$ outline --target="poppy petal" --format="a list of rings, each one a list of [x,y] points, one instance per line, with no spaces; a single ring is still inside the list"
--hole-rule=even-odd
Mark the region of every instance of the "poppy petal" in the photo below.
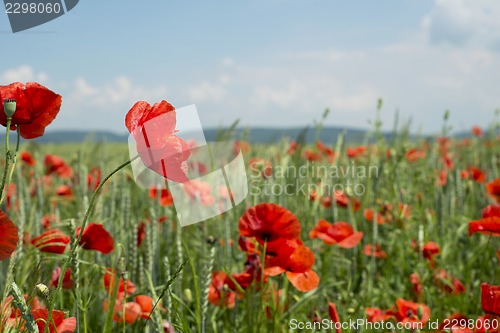
[[[304,272],[310,270],[314,264],[315,260],[314,253],[310,249],[305,246],[298,246],[291,255],[287,263],[287,269],[292,272]]]
[[[300,273],[286,272],[287,277],[292,285],[298,290],[304,292],[310,291],[317,288],[319,284],[320,279],[316,272],[311,270],[304,272]]]
[[[272,276],[276,276],[282,274],[286,270],[278,266],[274,266],[272,267],[265,268],[264,273],[267,275]]]
[[[109,232],[104,229],[103,225],[99,224],[91,223],[85,228],[80,243],[84,249],[89,250],[95,250],[105,254],[109,253],[114,250],[114,241],[112,237]],[[79,234],[81,228],[77,228],[77,234]]]
[[[361,240],[363,237],[363,232],[355,232],[350,236],[344,239],[338,243],[336,244],[340,247],[348,249],[351,248],[355,247]]]
[[[500,236],[500,217],[495,216],[490,217],[479,220],[469,222],[468,232],[470,236],[477,232],[485,234],[491,234],[496,236]]]
[[[53,229],[45,232],[40,235],[41,236],[36,237],[31,240],[31,244],[38,248],[41,252],[52,253],[63,254],[67,246],[70,242],[70,237],[66,235],[61,231],[57,229]]]
[[[481,284],[481,302],[483,310],[488,313],[493,314],[500,317],[500,286],[493,286],[486,283]]]
[[[57,332],[60,333],[73,333],[76,329],[76,323],[77,325],[76,318],[74,317],[71,317],[64,319],[62,323],[57,327]]]
[[[153,309],[153,301],[152,297],[143,295],[139,295],[135,297],[135,302],[140,305],[142,312],[142,318],[147,319],[148,319]]]
[[[331,302],[329,302],[328,305],[328,309],[329,315],[333,323],[340,323],[340,321],[338,313],[335,304]],[[336,329],[336,333],[341,333],[341,329],[335,325]]]
[[[17,246],[19,240],[17,227],[15,225],[4,212],[0,210],[0,260],[4,260],[10,257],[15,250]]]

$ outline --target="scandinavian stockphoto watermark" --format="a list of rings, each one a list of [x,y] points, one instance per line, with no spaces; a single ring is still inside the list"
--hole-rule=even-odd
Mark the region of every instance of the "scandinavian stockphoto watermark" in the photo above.
[[[216,142],[207,142],[199,118],[195,104],[153,117],[140,128],[139,135],[130,135],[128,143],[134,179],[139,186],[146,189],[168,190],[172,198],[181,227],[206,220],[219,215],[231,209],[245,199],[248,193],[248,185],[244,160],[241,152],[231,140]]]
[[[5,12],[8,17],[13,34],[14,33],[26,30],[41,25],[58,18],[73,9],[78,4],[79,0],[40,0],[34,1],[4,0]]]
[[[344,165],[323,165],[308,161],[303,164],[298,166],[294,165],[275,165],[263,163],[251,163],[249,175],[250,193],[255,196],[263,195],[268,196],[279,196],[283,195],[292,196],[300,195],[305,196],[309,196],[315,193],[331,193],[340,192],[359,197],[365,194],[366,190],[365,180],[369,178],[379,178],[379,170],[378,166],[372,165],[357,165],[352,161]]]

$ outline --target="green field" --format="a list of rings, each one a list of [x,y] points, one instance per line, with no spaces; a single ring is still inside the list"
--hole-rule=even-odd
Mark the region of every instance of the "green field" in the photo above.
[[[102,224],[115,241],[113,251],[107,254],[76,247],[70,262],[72,288],[57,290],[57,281],[52,282],[53,270],[67,262],[75,236],[75,228],[80,225],[91,200],[93,188],[87,185],[87,175],[92,168],[100,168],[103,178],[128,158],[126,146],[121,144],[44,145],[22,144],[21,150],[30,152],[36,161],[33,167],[19,160],[12,182],[16,187],[4,203],[4,209],[24,237],[10,261],[0,262],[0,285],[4,287],[6,298],[13,280],[30,302],[35,298],[47,307],[64,311],[67,317],[75,317],[80,332],[163,332],[168,321],[179,332],[286,332],[318,322],[315,331],[333,331],[322,320],[330,320],[328,304],[334,302],[341,322],[370,318],[368,308],[380,308],[392,324],[403,321],[395,307],[390,310],[399,298],[418,304],[414,313],[406,313],[408,321],[420,322],[428,307],[430,314],[422,331],[439,331],[430,324],[437,321],[441,324],[452,314],[459,313],[472,320],[485,315],[481,305],[481,283],[500,284],[499,240],[492,235],[468,234],[469,221],[480,220],[483,208],[494,203],[484,186],[499,177],[500,145],[492,132],[482,138],[426,142],[409,142],[403,134],[388,142],[382,138],[358,156],[347,157],[346,151],[351,145],[342,141],[298,147],[294,152],[288,152],[290,142],[251,146],[244,153],[250,190],[247,199],[234,209],[204,222],[181,228],[178,224],[174,205],[164,206],[135,184],[131,171],[128,167],[115,174],[102,188],[87,222]],[[275,276],[260,274],[265,251],[267,269],[273,258],[271,242],[257,243],[247,238],[259,251],[253,254],[253,263],[247,262],[247,255],[238,244],[241,219],[247,209],[262,203],[272,203],[285,208],[295,215],[301,228],[299,237],[315,256],[311,271],[316,272],[320,280],[317,288],[300,292],[286,273]],[[333,244],[311,237],[310,233],[321,218],[331,223],[344,221],[364,235],[358,244],[340,246],[343,235],[335,234]],[[62,254],[42,252],[29,241],[50,229],[60,230],[72,239]],[[46,153],[62,156],[73,173],[62,178],[57,171],[50,173],[44,159]],[[106,290],[103,280],[107,268],[136,287],[114,290],[113,285]],[[157,306],[143,318],[136,317],[137,295],[150,296]],[[231,274],[251,271],[250,266],[255,270],[246,286],[239,285]],[[385,253],[382,257],[368,256],[364,246],[377,243]],[[429,242],[434,242],[440,247],[435,256],[418,249]],[[462,172],[473,167],[479,168],[487,177],[482,180]],[[17,330],[29,331],[25,322],[34,318],[15,319]],[[68,185],[73,195],[57,195],[59,185]],[[342,332],[367,332],[370,328],[362,325],[355,329],[345,327]],[[415,147],[422,155],[413,160],[408,152]],[[42,226],[42,218],[51,215],[50,226]],[[344,196],[327,192],[332,189],[343,190]],[[115,304],[115,311],[106,311],[107,304]],[[301,174],[292,174],[293,167],[302,170]],[[335,150],[333,159],[325,146]],[[349,166],[357,172],[344,172]]]

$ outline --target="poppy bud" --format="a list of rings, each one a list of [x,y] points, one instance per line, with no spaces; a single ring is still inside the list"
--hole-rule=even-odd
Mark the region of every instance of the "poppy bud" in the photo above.
[[[42,297],[48,300],[49,298],[49,288],[45,285],[41,283],[40,283],[35,286],[35,288],[36,292]]]
[[[16,110],[16,104],[17,104],[15,99],[5,99],[4,102],[4,111],[8,118],[12,117]]]
[[[208,236],[206,239],[206,241],[209,245],[213,246],[216,242],[217,240],[216,238],[212,236]]]
[[[124,257],[120,257],[117,266],[117,270],[120,276],[125,277],[126,277],[127,273],[126,266],[125,258]]]
[[[187,288],[183,291],[185,299],[187,303],[188,304],[192,303],[193,299],[192,292],[189,288]]]
[[[351,186],[347,186],[345,190],[347,191],[345,191],[348,196],[353,196],[354,192]]]
[[[422,318],[423,316],[423,310],[422,306],[419,306],[417,310],[417,314],[419,318]]]

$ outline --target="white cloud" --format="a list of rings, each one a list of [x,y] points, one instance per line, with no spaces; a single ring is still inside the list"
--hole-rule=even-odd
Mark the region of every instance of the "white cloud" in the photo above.
[[[422,25],[427,35],[428,39],[431,43],[456,45],[458,46],[471,45],[496,49],[500,48],[500,2],[493,0],[436,0],[431,12],[423,18]]]
[[[231,81],[227,75],[220,76],[219,82],[209,83],[211,82],[204,82],[191,88],[189,91],[189,96],[193,103],[204,102],[208,101],[217,102],[221,101],[226,97],[227,93],[225,85]]]
[[[108,82],[99,84],[90,84],[84,77],[79,77],[75,80],[68,97],[68,103],[78,109],[85,107],[96,107],[110,110],[121,109],[121,107],[131,107],[137,100],[145,100],[150,103],[154,103],[166,98],[168,90],[166,86],[162,85],[155,87],[146,87],[136,84],[129,78],[125,76],[120,76]]]
[[[58,116],[49,130],[77,128],[91,130],[107,130],[117,132],[125,132],[124,122],[125,116],[129,109],[139,100],[144,100],[152,104],[168,98],[167,94],[169,90],[165,85],[143,85],[126,76],[119,76],[106,82],[99,81],[95,82],[81,76],[74,79],[72,83],[68,85],[61,85],[61,90],[59,92],[63,97],[62,109]]]
[[[234,60],[230,57],[224,57],[226,58],[222,59],[222,64],[225,66],[232,66],[234,64]]]
[[[44,83],[48,81],[48,75],[43,72],[35,72],[33,66],[25,65],[18,66],[20,67],[5,70],[4,72],[0,73],[0,84],[4,85],[9,84],[15,82],[20,82],[25,83],[31,81],[35,81],[40,83]]]
[[[224,84],[215,78],[211,84],[205,83],[192,90],[183,103],[199,103],[200,115],[204,121],[228,123],[238,118],[242,119],[242,125],[295,126],[311,124],[312,119],[319,118],[325,107],[331,108],[332,112],[327,122],[331,125],[355,127],[366,127],[368,119],[373,119],[378,97],[384,100],[382,115],[385,129],[391,129],[395,110],[399,110],[401,122],[412,119],[415,128],[422,126],[427,133],[440,131],[442,114],[447,109],[451,109],[451,123],[458,129],[465,129],[474,124],[487,126],[493,118],[495,109],[500,106],[500,100],[497,96],[500,89],[500,53],[475,47],[437,47],[416,36],[400,43],[360,50],[322,49],[273,56],[267,59],[265,64],[251,62],[234,64],[231,68],[218,69],[213,77],[227,76],[230,80]],[[188,99],[198,97],[195,101]],[[215,93],[220,89],[223,93]]]

